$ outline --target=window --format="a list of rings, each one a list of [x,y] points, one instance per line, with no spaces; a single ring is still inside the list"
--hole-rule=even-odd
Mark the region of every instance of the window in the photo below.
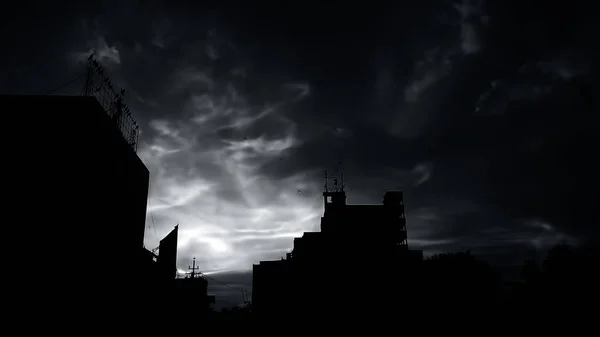
[[[331,203],[332,201],[332,197],[331,196],[327,196],[327,200],[326,198],[327,202],[327,203]]]

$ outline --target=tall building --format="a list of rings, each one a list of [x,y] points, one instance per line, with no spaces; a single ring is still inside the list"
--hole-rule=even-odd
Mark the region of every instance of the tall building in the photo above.
[[[148,325],[146,312],[148,308],[159,307],[165,319],[178,303],[176,273],[178,226],[161,241],[158,255],[144,247],[144,238],[149,182],[149,171],[137,154],[138,128],[123,100],[123,90],[117,94],[101,66],[90,56],[87,69],[85,85],[80,96],[18,95],[0,95],[5,128],[14,132],[4,132],[6,171],[10,181],[5,191],[9,201],[7,216],[17,220],[16,225],[5,228],[6,237],[12,245],[5,255],[5,270],[18,271],[35,266],[35,277],[16,277],[13,296],[18,300],[10,304],[11,310],[25,312],[46,328],[44,321],[65,329],[76,323],[83,325],[91,321],[94,328],[130,325]],[[195,291],[209,304],[204,281]]]
[[[159,242],[159,254],[156,261],[159,270],[159,274],[160,279],[168,282],[175,279],[177,276],[177,269],[176,265],[177,261],[178,228],[178,224],[170,233]]]
[[[44,281],[29,279],[19,280],[27,290],[23,295],[35,297],[38,304],[62,303],[62,307],[79,308],[77,314],[88,310],[99,311],[102,303],[124,304],[116,307],[124,308],[135,293],[135,284],[128,284],[127,276],[133,274],[143,248],[149,177],[149,171],[137,155],[135,149],[124,137],[115,121],[94,97],[70,96],[2,95],[0,101],[6,114],[6,126],[19,126],[27,131],[13,135],[7,152],[12,185],[8,190],[12,206],[9,211],[18,223],[10,228],[15,247],[22,247],[8,255],[17,268],[25,268],[35,262],[36,273],[44,276]],[[35,283],[36,287],[26,286],[27,281]]]
[[[301,238],[295,238],[292,252],[279,261],[263,261],[253,266],[253,309],[258,317],[280,317],[288,314],[299,319],[306,318],[324,317],[333,312],[360,312],[366,308],[392,303],[407,302],[406,289],[416,282],[415,274],[423,259],[422,251],[408,250],[405,214],[402,191],[386,191],[381,205],[347,205],[343,185],[329,189],[327,185],[323,194],[324,202],[324,214],[321,220],[321,232],[306,232]],[[377,298],[380,291],[385,291],[385,298]]]

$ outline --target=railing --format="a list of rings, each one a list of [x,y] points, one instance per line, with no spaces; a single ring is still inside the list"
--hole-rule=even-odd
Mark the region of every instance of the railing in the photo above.
[[[126,142],[132,147],[135,152],[137,148],[139,133],[139,127],[131,115],[130,111],[123,101],[124,89],[117,93],[114,89],[111,81],[104,73],[103,67],[91,55],[88,59],[88,66],[85,84],[81,94],[84,96],[92,96],[96,98],[105,111],[113,121],[121,133]]]

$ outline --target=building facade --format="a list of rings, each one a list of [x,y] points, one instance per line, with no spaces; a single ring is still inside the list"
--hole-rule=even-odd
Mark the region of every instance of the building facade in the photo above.
[[[334,191],[327,190],[323,193],[324,209],[320,232],[306,232],[301,238],[295,238],[293,250],[279,261],[263,261],[253,266],[253,312],[260,318],[270,318],[291,315],[297,319],[308,318],[324,318],[341,313],[359,314],[377,307],[410,302],[407,289],[415,285],[423,257],[422,251],[408,250],[403,194],[399,191],[386,192],[381,205],[346,205],[346,195],[342,188]]]

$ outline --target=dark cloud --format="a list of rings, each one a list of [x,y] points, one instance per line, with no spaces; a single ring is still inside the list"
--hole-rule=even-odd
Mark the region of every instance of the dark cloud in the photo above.
[[[410,244],[431,253],[469,248],[494,260],[513,263],[516,255],[529,256],[557,241],[599,238],[599,233],[591,223],[594,197],[598,184],[594,136],[597,129],[598,50],[593,36],[596,26],[589,10],[572,3],[568,6],[519,1],[452,1],[434,5],[374,1],[371,6],[349,4],[256,4],[233,2],[187,5],[159,1],[107,2],[100,4],[54,4],[4,21],[6,35],[6,52],[2,57],[2,92],[41,93],[67,82],[83,71],[85,57],[92,51],[106,68],[116,86],[125,88],[127,101],[142,129],[139,153],[151,172],[146,244],[151,249],[176,223],[180,224],[179,266],[183,271],[194,256],[204,272],[240,271],[241,283],[246,283],[253,262],[281,257],[292,247],[293,237],[319,227],[323,170],[343,164],[350,203],[379,203],[386,189],[402,189],[405,193]],[[57,91],[61,94],[79,94],[81,81]],[[221,297],[236,297],[237,291],[223,285]]]

